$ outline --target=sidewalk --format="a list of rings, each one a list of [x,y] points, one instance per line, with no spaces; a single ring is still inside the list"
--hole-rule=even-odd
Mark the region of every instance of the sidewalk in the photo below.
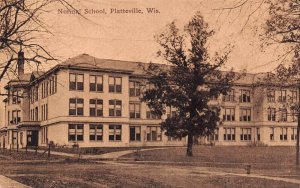
[[[121,157],[121,156],[133,153],[137,151],[136,149],[132,150],[127,150],[123,151],[111,152],[103,154],[99,154],[91,155],[81,154],[79,157],[79,154],[65,153],[63,152],[51,151],[51,155],[54,155],[68,157],[73,158],[90,159],[94,159],[111,160],[115,160]],[[166,149],[166,147],[162,148],[156,148],[140,149],[138,150],[139,152],[153,150],[157,150]],[[44,153],[44,150],[37,150],[38,153]],[[30,149],[26,150],[30,152],[35,152],[35,150]],[[22,151],[25,151],[23,148]]]
[[[30,186],[25,185],[11,179],[4,176],[0,175],[0,188],[30,188]]]
[[[133,153],[137,152],[136,148],[135,150],[127,150],[123,151],[111,152],[99,155],[82,155],[82,158],[85,159],[108,159],[115,160],[121,157],[122,156]],[[150,148],[148,149],[139,149],[138,152],[153,150],[158,150],[167,149],[165,148]]]

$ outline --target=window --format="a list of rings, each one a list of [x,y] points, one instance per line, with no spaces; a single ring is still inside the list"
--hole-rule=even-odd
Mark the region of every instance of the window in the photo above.
[[[30,102],[33,103],[34,101],[34,95],[35,91],[34,90],[34,86],[30,91]]]
[[[240,102],[250,102],[250,91],[248,90],[241,90],[241,93]]]
[[[141,126],[130,126],[130,141],[141,141]]]
[[[45,97],[45,93],[43,92],[49,93],[49,95],[52,95],[56,93],[57,89],[57,77],[55,74],[53,77],[52,75],[49,79],[49,82],[48,80],[46,87],[45,84],[46,84],[45,81],[42,85],[42,93],[43,97]]]
[[[21,116],[20,118],[21,112],[20,110],[13,110],[12,113],[12,119],[11,124],[19,124],[17,123],[21,122]]]
[[[53,94],[57,92],[57,75],[54,75],[53,78],[54,79],[53,84]]]
[[[12,92],[12,104],[17,104],[21,103],[21,100],[19,94],[20,96],[20,91],[15,90],[15,91]]]
[[[161,116],[160,115],[156,115],[154,114],[150,111],[146,111],[146,118],[149,119],[161,119]]]
[[[176,142],[182,141],[182,138],[178,137],[174,137],[168,136],[168,141],[178,141]]]
[[[155,88],[155,85],[153,83],[147,82],[146,85],[146,90],[151,90]]]
[[[240,109],[240,121],[251,121],[251,109]]]
[[[293,103],[297,102],[297,98],[298,94],[297,96],[297,91],[291,91],[291,102]]]
[[[172,107],[167,107],[166,109],[167,113],[166,111],[167,115],[167,118],[171,118],[176,116],[177,113],[176,110],[172,109]]]
[[[251,141],[251,128],[241,128],[241,132],[240,139],[242,141]]]
[[[287,120],[287,109],[285,108],[279,108],[280,117],[279,121],[286,122]]]
[[[42,143],[48,143],[48,127],[44,126],[42,129]]]
[[[286,102],[286,90],[280,90],[279,93],[278,101],[281,102]]]
[[[90,99],[90,116],[103,116],[103,100],[99,99]]]
[[[122,116],[122,112],[121,114],[122,108],[122,101],[120,100],[109,100],[109,116],[120,116],[118,117]]]
[[[287,139],[287,128],[281,128],[280,136],[280,140],[282,141],[286,141]]]
[[[235,121],[235,109],[233,108],[225,108],[225,112],[223,116],[223,120],[226,121]]]
[[[275,90],[268,89],[267,92],[267,101],[270,102],[275,102]]]
[[[120,77],[109,77],[109,92],[120,92],[118,93],[122,92],[122,78]]]
[[[23,132],[20,132],[20,143],[23,147]]]
[[[34,100],[37,101],[38,101],[38,97],[39,99],[38,95],[39,97],[38,92],[38,86],[36,86],[34,90]]]
[[[121,141],[121,132],[122,134],[121,127],[123,126],[119,125],[109,125],[109,141]]]
[[[49,82],[49,95],[53,94],[53,88],[52,90],[53,85],[52,81],[53,83],[53,79],[54,78],[50,77]]]
[[[43,121],[48,119],[48,104],[44,104],[43,106],[42,104],[42,115],[41,120]]]
[[[275,137],[275,135],[274,128],[272,126],[270,129],[270,140],[273,141]]]
[[[230,102],[234,102],[235,98],[234,100],[235,94],[235,92],[232,88],[230,91],[229,90],[225,96],[224,94],[223,101]]]
[[[72,73],[68,76],[70,76],[69,87],[70,90],[76,90],[83,91],[84,89],[84,83],[83,85],[84,79],[84,75],[82,74],[72,74]]]
[[[256,128],[257,141],[260,141],[260,128]]]
[[[39,119],[39,112],[38,107],[35,107],[34,113],[34,117],[35,121],[38,121]]]
[[[214,101],[218,100],[218,96],[210,96],[210,100]],[[171,136],[171,138],[172,138],[172,137]]]
[[[69,115],[74,115],[83,116],[83,109],[84,103],[84,99],[80,98],[70,98],[69,101]]]
[[[44,85],[46,84],[42,83],[41,86],[42,93],[41,91],[42,95],[42,99],[43,98],[45,97],[44,90]]]
[[[44,104],[43,106],[42,104],[42,115],[41,119],[43,120],[47,120],[48,118],[48,104]]]
[[[69,124],[68,139],[70,141],[83,141],[83,134],[84,136],[83,131],[84,130],[83,127],[84,127],[83,124]]]
[[[130,96],[140,96],[140,83],[138,82],[131,82],[133,81],[129,82],[129,92]]]
[[[9,110],[7,114],[8,116],[7,117],[8,125],[11,124],[10,113],[10,112]]]
[[[235,128],[224,128],[224,141],[235,141]]]
[[[292,128],[291,140],[297,140],[297,128]]]
[[[103,139],[103,125],[101,124],[90,124],[89,127],[89,137],[90,141],[102,141]]]
[[[219,135],[218,137],[219,133],[219,129],[218,128],[214,130],[213,134],[209,135],[207,138],[208,141],[218,141]]]
[[[292,108],[291,113],[292,122],[296,122],[298,119],[298,115],[297,110],[293,109]]]
[[[45,93],[45,97],[49,96],[48,95],[48,91],[49,83],[47,80],[45,83],[45,90],[44,88]]]
[[[161,141],[162,139],[161,132],[161,128],[157,126],[147,126],[147,141]]]
[[[103,77],[101,76],[90,76],[90,91],[101,92],[103,91]]]
[[[268,108],[268,121],[276,121],[276,109],[274,108]]]
[[[140,104],[136,103],[131,103],[130,105],[129,103],[130,118],[140,118]]]

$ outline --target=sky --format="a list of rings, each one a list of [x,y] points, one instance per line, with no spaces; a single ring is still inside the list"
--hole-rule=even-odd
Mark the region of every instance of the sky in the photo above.
[[[277,47],[268,47],[261,49],[263,28],[265,23],[265,19],[267,15],[265,6],[258,8],[260,0],[250,0],[251,3],[236,9],[226,9],[237,5],[242,0],[133,0],[68,0],[69,3],[77,9],[81,11],[82,16],[68,12],[66,8],[60,5],[56,4],[51,7],[41,16],[52,34],[44,36],[38,41],[55,57],[60,59],[58,62],[45,63],[38,67],[45,71],[54,66],[61,61],[85,53],[99,58],[125,60],[147,62],[166,63],[163,59],[157,57],[156,53],[160,48],[154,38],[155,35],[162,32],[167,24],[175,20],[179,28],[183,27],[197,11],[200,11],[206,21],[215,32],[215,34],[209,42],[209,48],[212,53],[216,51],[222,53],[228,45],[233,46],[226,68],[233,68],[237,71],[245,69],[249,72],[264,72],[273,70],[279,62],[276,60],[282,49]],[[110,13],[116,9],[137,10],[141,10],[144,14],[138,13],[124,14]],[[25,71],[29,72],[33,70],[32,66],[27,66]],[[148,13],[147,8],[157,11],[157,13]],[[3,109],[0,113],[0,118],[3,119]],[[2,80],[0,87],[6,84]],[[85,13],[87,9],[90,13]],[[252,15],[248,21],[249,15]]]
[[[226,67],[233,67],[237,70],[246,69],[250,72],[261,72],[269,71],[275,67],[277,63],[272,61],[277,57],[278,51],[273,49],[262,52],[261,45],[261,38],[259,35],[265,23],[264,16],[265,11],[263,7],[258,10],[247,23],[248,15],[259,5],[253,0],[253,6],[247,5],[242,10],[236,9],[229,11],[220,9],[234,6],[239,0],[172,0],[168,1],[154,0],[119,0],[115,1],[109,0],[72,0],[72,4],[76,9],[80,9],[84,18],[78,15],[63,13],[58,11],[66,9],[59,6],[53,7],[50,13],[46,14],[46,20],[53,34],[43,40],[50,51],[62,60],[84,53],[100,58],[115,59],[134,61],[165,63],[164,61],[156,56],[159,47],[153,36],[164,30],[165,26],[172,21],[176,20],[178,27],[182,28],[191,18],[197,11],[200,11],[211,28],[215,30],[215,36],[209,41],[209,47],[212,52],[217,51],[222,53],[227,45],[233,45],[232,52]],[[131,9],[133,8],[141,9],[144,14],[110,14],[111,9]],[[85,9],[92,10],[101,10],[105,9],[106,14],[85,14]],[[160,12],[156,14],[148,14],[146,8],[154,8]],[[54,64],[44,65],[46,70]]]

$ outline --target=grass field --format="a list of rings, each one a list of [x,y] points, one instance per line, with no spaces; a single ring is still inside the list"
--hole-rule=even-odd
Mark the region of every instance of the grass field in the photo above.
[[[238,169],[244,169],[249,163],[251,166],[251,172],[256,173],[261,173],[282,176],[288,175],[289,176],[296,176],[296,178],[300,179],[300,171],[295,164],[295,147],[258,147],[236,146],[195,146],[193,150],[195,156],[191,157],[185,157],[186,148],[170,148],[162,151],[156,150],[140,152],[139,157],[135,154],[124,155],[123,158],[133,158],[143,162],[143,161],[148,162],[148,161],[157,162],[159,161],[167,165],[170,163],[180,165],[186,165],[212,167],[217,167],[231,169],[237,168]]]
[[[194,146],[193,151],[193,157],[186,157],[186,148],[182,147],[174,148],[168,148],[162,151],[158,150],[147,151],[141,152],[141,160],[152,161],[160,161],[183,162],[200,162],[223,163],[248,163],[257,164],[262,163],[266,164],[287,165],[291,165],[295,164],[295,147],[258,147],[236,146]],[[124,156],[125,158],[130,157],[136,157],[136,154],[131,154]]]
[[[184,166],[179,167],[175,166],[168,166],[136,164],[117,164],[119,163],[108,164],[104,162],[98,163],[87,162],[83,163],[79,162],[75,163],[67,163],[63,162],[57,163],[47,163],[29,164],[21,164],[9,165],[4,168],[2,164],[0,168],[0,173],[15,180],[33,187],[41,187],[45,188],[56,187],[93,187],[97,188],[102,187],[126,187],[130,188],[141,187],[155,187],[159,188],[176,187],[220,187],[241,188],[239,187],[250,188],[269,187],[276,188],[287,187],[294,188],[299,187],[299,185],[285,182],[262,179],[225,175],[214,175],[202,172],[200,169]]]
[[[163,150],[156,150],[140,152],[139,161],[135,162],[131,161],[126,162],[94,161],[85,160],[33,161],[39,159],[32,153],[27,156],[32,156],[33,162],[23,164],[22,160],[27,160],[31,158],[20,157],[16,159],[11,159],[17,155],[22,155],[25,153],[0,153],[0,174],[4,175],[22,183],[35,187],[234,187],[244,187],[248,188],[257,187],[299,187],[300,185],[279,181],[225,174],[228,172],[239,174],[246,174],[245,165],[249,163],[252,167],[251,174],[262,174],[274,177],[283,177],[295,179],[300,179],[300,170],[295,168],[295,147],[238,147],[228,146],[224,147],[218,146],[194,146],[194,157],[185,157],[185,148],[181,147],[175,148],[167,148]],[[136,154],[125,155],[124,158],[137,158]],[[211,173],[212,172],[222,172],[223,174]]]

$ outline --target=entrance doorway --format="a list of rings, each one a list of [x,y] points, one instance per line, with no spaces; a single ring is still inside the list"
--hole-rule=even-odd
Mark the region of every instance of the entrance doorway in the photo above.
[[[27,146],[38,146],[38,131],[36,130],[28,130],[27,133]]]

